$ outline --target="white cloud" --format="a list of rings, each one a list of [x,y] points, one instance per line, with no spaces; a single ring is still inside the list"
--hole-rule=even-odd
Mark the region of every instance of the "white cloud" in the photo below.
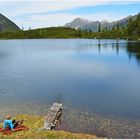
[[[45,1],[41,1],[37,0],[39,1],[20,1],[16,2],[14,1],[6,2],[8,1],[4,2],[2,1],[0,5],[1,6],[11,5],[11,8],[9,9],[12,9],[9,13],[8,15],[15,16],[23,14],[37,13],[50,12],[63,10],[67,10],[80,7],[93,6],[97,5],[106,4],[110,2],[102,0],[100,1],[95,1],[91,0],[87,1],[79,0],[64,0],[66,1],[62,0],[57,0]]]
[[[6,5],[10,5],[11,8],[9,9],[13,9],[9,12],[9,15],[14,16],[20,15],[22,14],[39,13],[48,12],[64,10],[68,10],[81,7],[91,6],[102,5],[114,3],[121,4],[131,3],[133,2],[132,1],[126,0],[128,1],[124,1],[124,0],[121,2],[121,0],[119,2],[116,0],[48,0],[40,1],[42,0],[29,1],[25,0],[19,1],[21,0],[16,1],[12,1],[12,0],[10,2],[6,1],[0,1],[0,6]]]
[[[80,17],[94,21],[97,20],[101,21],[104,20],[113,21],[117,19],[121,19],[126,16],[124,15],[120,15],[111,13],[97,14],[80,15],[75,14],[61,13],[56,14],[58,13],[54,14],[42,15],[34,15],[28,16],[28,18],[24,20],[18,20],[18,19],[14,21],[21,27],[23,26],[26,28],[24,29],[28,29],[31,26],[33,28],[45,27],[56,26],[60,26],[64,25],[64,24],[69,22],[78,17]],[[27,26],[24,26],[25,24]]]
[[[54,26],[63,25],[68,22],[69,22],[75,18],[78,17],[86,18],[90,20],[103,20],[105,19],[110,21],[118,19],[120,19],[126,16],[127,15],[119,15],[116,13],[110,13],[94,14],[80,15],[82,14],[77,15],[64,12],[59,13],[60,11],[67,10],[71,10],[75,8],[100,5],[110,4],[114,2],[118,4],[134,3],[134,0],[133,2],[129,0],[125,1],[110,0],[63,0],[50,0],[40,1],[42,0],[29,1],[25,0],[21,1],[22,0],[12,1],[13,0],[7,1],[8,0],[2,1],[0,0],[0,9],[2,13],[12,20],[21,27],[21,26],[25,26],[27,28],[30,26],[34,28],[43,27]],[[55,12],[56,10],[56,13],[50,13],[49,15],[49,12]],[[47,13],[45,14],[40,14],[42,13]]]

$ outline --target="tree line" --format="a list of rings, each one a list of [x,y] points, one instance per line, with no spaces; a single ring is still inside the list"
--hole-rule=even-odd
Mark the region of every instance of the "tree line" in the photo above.
[[[115,25],[110,29],[107,27],[101,28],[101,23],[99,23],[98,28],[98,32],[92,32],[92,30],[85,30],[82,32],[80,28],[79,31],[79,35],[81,32],[81,36],[84,36],[85,38],[85,35],[90,38],[90,37],[93,38],[104,38],[119,39],[117,38],[126,39],[132,39],[137,40],[135,39],[140,39],[140,12],[137,16],[137,17],[134,21],[131,17],[129,20],[127,26],[123,26],[118,23]]]
[[[0,32],[0,39],[24,39],[29,38],[27,39],[46,38],[94,38],[103,39],[101,38],[110,39],[132,39],[137,40],[135,39],[140,39],[140,13],[136,16],[138,17],[134,20],[133,21],[131,17],[129,20],[127,26],[120,26],[118,22],[112,29],[108,29],[107,27],[101,28],[101,24],[99,22],[98,28],[98,32],[93,32],[92,30],[88,30],[74,29],[66,27],[54,27],[38,29],[31,29],[24,31],[25,30],[14,31]]]

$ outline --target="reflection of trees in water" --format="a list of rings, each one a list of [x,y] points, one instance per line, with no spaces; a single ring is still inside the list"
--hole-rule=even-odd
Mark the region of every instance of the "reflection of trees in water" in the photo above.
[[[113,40],[111,41],[99,39],[97,40],[93,40],[93,43],[91,39],[90,42],[82,44],[81,42],[78,47],[77,46],[76,51],[80,52],[81,51],[86,50],[90,50],[96,47],[97,47],[99,54],[101,54],[103,50],[107,50],[108,48],[112,47],[112,50],[116,52],[117,56],[119,53],[120,49],[126,51],[126,53],[127,53],[130,60],[133,58],[136,58],[136,60],[138,63],[139,65],[140,63],[140,42],[130,42],[119,40]]]
[[[100,39],[99,38],[98,43],[97,45],[99,54],[101,53],[101,49],[103,48],[106,49],[111,46],[113,50],[117,49],[116,50],[117,55],[119,53],[119,49],[120,45],[119,47],[120,43],[118,41],[113,43],[103,42],[102,43]]]
[[[114,47],[118,56],[119,53],[119,50],[122,44],[118,42],[118,39],[116,43],[114,43]],[[124,47],[124,44],[123,45]]]
[[[135,57],[138,63],[140,63],[140,42],[128,42],[126,45],[126,50],[128,54],[129,58],[130,59],[134,57]]]
[[[100,55],[101,46],[100,40],[100,38],[98,41],[98,49]]]
[[[136,60],[139,64],[140,62],[140,42],[132,42],[122,43],[118,41],[111,43],[112,50],[115,50],[118,55],[119,53],[119,49],[120,49],[124,48],[126,51],[128,55],[129,59],[136,58]],[[100,54],[102,49],[102,48],[106,48],[110,46],[111,45],[107,43],[103,43],[100,41],[98,41],[98,50]]]

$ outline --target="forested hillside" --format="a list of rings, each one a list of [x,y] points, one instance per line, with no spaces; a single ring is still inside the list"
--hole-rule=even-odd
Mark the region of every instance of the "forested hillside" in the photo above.
[[[104,38],[111,39],[128,39],[139,40],[140,38],[140,14],[138,14],[136,19],[135,20],[130,18],[128,24],[124,27],[120,26],[119,24],[115,25],[112,29],[108,29],[107,27],[101,28],[101,24],[99,22],[98,28],[98,32],[94,32],[91,30],[81,30],[80,28],[76,29],[74,29],[67,27],[57,27],[43,28],[31,30],[32,29],[24,31],[22,30],[14,31],[10,31],[0,32],[0,38],[3,39],[21,39],[44,38],[96,38],[100,39]]]

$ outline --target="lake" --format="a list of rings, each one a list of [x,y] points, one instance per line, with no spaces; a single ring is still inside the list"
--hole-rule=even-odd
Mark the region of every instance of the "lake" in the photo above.
[[[43,103],[42,110],[36,108],[36,111],[43,111],[44,106],[50,105],[55,101],[61,102],[66,106],[85,112],[96,113],[106,117],[113,117],[127,119],[140,120],[140,42],[121,40],[106,40],[84,39],[32,39],[30,40],[0,40],[0,104],[1,108],[5,108],[0,114],[7,114],[7,112],[15,109],[20,110],[21,113],[26,113],[23,106],[28,104],[30,106],[40,104],[40,108]]]

